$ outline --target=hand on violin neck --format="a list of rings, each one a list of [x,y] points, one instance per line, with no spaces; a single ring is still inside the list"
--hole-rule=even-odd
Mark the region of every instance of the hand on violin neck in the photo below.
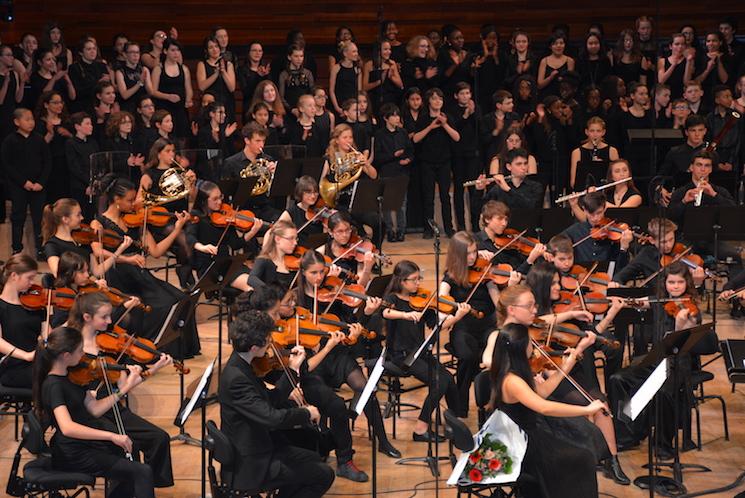
[[[595,333],[590,331],[585,331],[585,336],[579,342],[576,348],[576,354],[580,355],[589,347],[595,343],[597,337]]]
[[[173,358],[169,355],[161,352],[160,358],[152,365],[148,369],[151,375],[153,374],[162,368],[169,365],[173,364]]]
[[[365,315],[369,316],[379,309],[382,304],[382,298],[369,296],[366,300],[365,304],[364,313]]]
[[[130,309],[138,306],[142,303],[141,302],[139,298],[135,296],[131,296],[123,305],[125,309]]]

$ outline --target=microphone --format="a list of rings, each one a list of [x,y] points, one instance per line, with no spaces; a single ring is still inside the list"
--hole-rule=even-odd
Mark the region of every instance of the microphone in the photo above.
[[[435,236],[439,237],[440,235],[440,229],[434,219],[429,219],[428,218],[427,223],[429,227],[432,231]]]

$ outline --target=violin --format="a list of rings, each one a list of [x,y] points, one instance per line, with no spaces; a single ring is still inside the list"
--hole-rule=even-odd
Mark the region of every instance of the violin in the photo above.
[[[325,330],[321,327],[310,320],[293,317],[294,318],[276,320],[275,325],[276,329],[271,334],[273,343],[277,346],[283,348],[299,345],[305,348],[312,349],[316,348],[320,343],[323,338],[329,337],[332,333]],[[352,344],[356,341],[352,338],[348,338],[343,341],[346,344]]]
[[[111,251],[116,250],[123,241],[123,237],[114,231],[108,229],[104,229],[99,232],[95,230],[86,224],[82,224],[79,228],[72,231],[71,236],[76,243],[80,245],[89,245],[95,242],[101,242],[104,248]],[[140,248],[140,244],[136,241],[132,241],[132,246]]]
[[[134,297],[124,293],[118,289],[104,286],[99,286],[95,283],[91,281],[90,283],[78,288],[78,292],[81,294],[86,294],[96,292],[101,292],[105,294],[113,306],[117,307],[122,305]],[[149,312],[152,311],[152,306],[144,304],[140,302],[136,307],[141,309],[145,312]]]
[[[454,314],[457,309],[458,304],[453,297],[446,295],[440,295],[438,304],[434,302],[434,294],[432,291],[419,287],[415,293],[410,295],[409,302],[410,307],[418,311],[422,311],[425,309],[433,309],[446,314]],[[484,317],[483,312],[476,310],[472,308],[469,313],[472,316],[480,319]]]
[[[349,324],[341,320],[337,315],[330,313],[324,313],[317,316],[317,325],[323,330],[330,332],[341,331],[349,334]],[[310,310],[302,307],[296,307],[296,313],[301,319],[312,320],[312,314]],[[369,340],[375,339],[376,335],[375,331],[370,331],[363,327],[361,332],[361,336]]]
[[[476,262],[469,268],[468,275],[468,280],[470,284],[474,285],[483,280],[489,280],[498,285],[504,286],[509,282],[513,269],[511,265],[505,263],[499,264],[490,264],[489,261],[483,258],[477,258]],[[482,279],[482,276],[487,270],[489,268],[485,276]]]
[[[587,336],[587,333],[572,323],[562,323],[551,326],[545,322],[538,320],[529,329],[529,334],[535,341],[554,342],[564,347],[575,347],[581,339]],[[596,334],[596,342],[607,346],[613,349],[618,349],[620,345],[619,341],[606,338],[600,334]]]
[[[289,359],[290,355],[289,351],[279,351],[280,355],[278,356],[273,352],[272,348],[267,348],[266,354],[262,357],[254,358],[251,364],[253,370],[257,377],[261,378],[266,376],[270,372],[278,369],[282,369],[289,366]]]
[[[593,272],[588,275],[588,270],[580,265],[574,265],[567,274],[561,276],[561,284],[562,288],[575,291],[581,281],[583,286],[588,287],[593,292],[607,294],[607,286],[611,279],[607,273],[599,272]]]
[[[597,292],[593,292],[587,293],[581,296],[574,294],[570,291],[560,291],[560,298],[552,304],[554,313],[561,313],[572,310],[583,309],[594,314],[601,314],[607,312],[611,302],[605,295]]]
[[[255,223],[260,221],[251,210],[236,210],[226,203],[223,203],[218,211],[213,211],[210,215],[210,222],[217,227],[225,227],[229,225],[235,226],[239,230],[245,232],[251,230]],[[262,225],[270,225],[268,222],[262,221]]]
[[[309,249],[302,246],[297,246],[293,253],[284,256],[284,261],[286,268],[290,271],[299,271],[300,267],[300,263],[303,256]],[[358,280],[358,275],[344,268],[340,268],[340,274],[344,275],[345,278],[349,280]],[[332,264],[332,258],[323,254],[325,267],[327,268],[327,273]]]
[[[136,362],[144,365],[152,363],[158,360],[162,355],[152,341],[144,338],[138,338],[128,334],[126,330],[119,326],[114,325],[113,330],[101,332],[96,336],[96,344],[104,352],[117,355],[126,355]],[[179,373],[190,374],[190,369],[184,366],[183,362],[174,360],[173,365]]]
[[[555,370],[563,365],[564,352],[555,350],[548,345],[541,344],[538,347],[544,351],[546,354],[554,360],[549,362],[549,359],[534,348],[533,355],[528,359],[532,374],[537,374],[545,370]]]
[[[134,228],[142,226],[146,224],[157,227],[164,227],[172,221],[176,219],[176,214],[168,211],[166,207],[160,206],[152,206],[154,207],[142,208],[133,213],[123,214],[122,219],[129,228]],[[189,223],[199,223],[199,217],[191,215],[189,219]]]
[[[327,228],[329,218],[337,212],[337,210],[330,208],[320,196],[315,204],[309,207],[305,212],[306,219],[308,222],[319,221]],[[304,225],[301,229],[305,227]]]
[[[673,248],[669,254],[662,255],[660,259],[660,263],[662,267],[668,266],[670,264],[674,261],[680,261],[694,270],[703,267],[704,261],[701,256],[691,253],[689,248],[682,243],[676,242],[673,247]]]
[[[602,218],[599,223],[600,226],[592,228],[588,237],[597,240],[609,240],[613,242],[619,242],[622,236],[623,232],[630,229],[629,225],[627,223],[619,222],[609,218]],[[633,236],[642,244],[649,242],[649,236],[638,232],[632,231]]]
[[[340,258],[349,259],[353,259],[360,263],[364,261],[365,255],[368,253],[372,253],[378,263],[386,266],[392,264],[391,258],[384,254],[380,253],[378,249],[370,240],[364,239],[353,233],[348,243],[342,246],[345,250]]]
[[[513,249],[526,256],[528,256],[536,245],[541,243],[537,238],[522,236],[518,230],[510,228],[506,228],[501,235],[496,235],[492,241],[498,250],[505,246],[509,245],[509,249]]]
[[[689,294],[684,294],[679,300],[669,301],[664,304],[664,311],[671,317],[675,318],[680,311],[684,309],[688,311],[690,317],[694,318],[699,315],[699,309]]]
[[[40,310],[45,309],[50,302],[50,292],[51,294],[51,306],[64,310],[70,310],[74,302],[77,294],[74,290],[69,288],[47,289],[33,283],[28,290],[18,296],[22,306],[28,310]]]
[[[112,358],[103,356],[95,357],[85,354],[77,366],[73,367],[68,370],[68,379],[76,385],[86,386],[94,382],[103,380],[104,373],[110,382],[117,382],[122,371],[128,371],[127,366],[119,364]],[[140,374],[144,379],[151,375],[149,371],[144,371]],[[101,364],[99,360],[103,362],[103,369]]]
[[[364,287],[358,284],[347,284],[337,277],[326,277],[322,285],[318,288],[317,297],[318,301],[325,303],[329,303],[333,301],[338,300],[344,304],[351,308],[356,308],[362,304],[364,299],[359,296],[365,296],[365,301],[367,298]]]

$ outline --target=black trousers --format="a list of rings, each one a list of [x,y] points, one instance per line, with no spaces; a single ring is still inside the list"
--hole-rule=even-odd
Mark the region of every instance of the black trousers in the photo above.
[[[12,203],[11,213],[12,231],[12,249],[14,253],[23,250],[23,231],[26,218],[26,214],[29,209],[31,214],[35,239],[37,244],[37,250],[41,248],[40,238],[42,214],[46,196],[45,190],[37,192],[28,191],[14,184],[6,183],[7,191],[8,196]]]
[[[432,415],[440,399],[445,396],[448,407],[456,413],[460,413],[461,409],[457,386],[452,376],[442,364],[438,363],[434,357],[428,353],[422,353],[412,365],[408,372],[417,379],[425,383],[429,383],[429,387],[427,396],[422,406],[418,420],[430,423]],[[430,365],[434,366],[433,372],[438,377],[430,379]],[[403,365],[403,357],[401,360],[395,362],[399,365]]]
[[[152,469],[151,481],[155,487],[169,487],[174,485],[172,469],[170,445],[170,437],[165,431],[127,409],[121,409],[122,420],[127,434],[133,442],[133,453],[141,452],[145,463]],[[105,416],[113,421],[113,412],[109,411]]]
[[[138,498],[154,498],[155,496],[153,485],[153,475],[150,466],[137,462],[133,462],[126,459],[122,458],[113,465],[104,475],[110,482],[109,492],[106,498],[131,498],[136,496]]]
[[[456,375],[456,383],[458,390],[461,411],[458,416],[467,417],[469,405],[470,388],[475,377],[480,371],[479,365],[489,332],[493,327],[495,320],[493,316],[477,320],[467,317],[456,324],[452,331],[450,339],[455,355],[458,359]]]
[[[415,159],[411,164],[409,172],[409,181],[406,202],[406,217],[407,227],[412,228],[420,228],[425,226],[423,207],[422,171],[421,164]]]
[[[447,233],[453,231],[452,220],[450,194],[451,178],[450,159],[443,162],[428,162],[422,161],[422,172],[423,212],[425,221],[429,219],[434,219],[434,206],[435,184],[439,187],[439,195],[441,206],[441,212],[444,229]]]
[[[467,181],[474,180],[482,173],[482,169],[479,157],[475,156],[456,156],[452,164],[453,178],[453,191],[457,226],[456,230],[467,230],[465,219],[464,196],[465,189],[469,191],[469,209],[471,224],[471,229],[474,233],[479,231],[479,220],[481,208],[481,201],[484,191],[471,187],[464,188],[463,183]]]
[[[276,450],[274,454],[275,458],[280,461],[280,468],[279,473],[262,484],[262,489],[279,489],[279,498],[321,498],[331,486],[335,478],[333,470],[326,464],[321,461],[320,456],[316,453],[305,449],[292,446],[285,446]]]
[[[324,383],[320,377],[312,374],[305,374],[300,382],[305,398],[309,404],[316,406],[321,414],[328,418],[330,431],[336,447],[335,452],[339,466],[351,460],[353,455],[352,444],[352,438],[349,421],[349,412],[343,399],[335,393],[331,387]]]

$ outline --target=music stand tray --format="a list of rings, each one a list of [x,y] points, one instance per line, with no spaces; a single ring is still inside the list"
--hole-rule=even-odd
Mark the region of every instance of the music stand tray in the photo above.
[[[605,178],[608,170],[609,161],[601,160],[603,161],[579,161],[576,168],[574,186],[575,190],[582,190],[588,183],[588,176],[592,176],[594,180],[594,183],[589,185],[599,186]]]
[[[233,195],[228,198],[232,198],[232,202],[234,206],[244,206],[252,196],[251,193],[259,178],[257,175],[244,178],[236,179],[237,183]]]
[[[277,163],[270,191],[268,196],[279,198],[286,197],[292,195],[301,169],[302,159],[283,159]]]
[[[321,181],[320,180],[325,160],[326,159],[322,158],[304,158],[301,163],[301,167],[300,176],[309,176],[313,178],[317,181]]]

